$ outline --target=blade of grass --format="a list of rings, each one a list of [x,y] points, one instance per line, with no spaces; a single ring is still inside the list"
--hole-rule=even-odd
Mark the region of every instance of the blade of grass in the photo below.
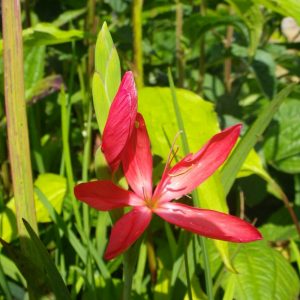
[[[57,213],[43,193],[37,188],[35,188],[35,192],[36,192],[40,200],[46,208],[51,218],[62,231],[67,238],[74,249],[82,261],[86,264],[87,258],[87,251],[80,241],[78,239],[73,231],[69,228],[61,217]],[[101,258],[99,253],[92,244],[93,243],[89,242],[87,244],[88,249],[93,257],[99,270],[101,274],[105,280],[110,280],[110,274],[105,264]]]
[[[32,242],[37,251],[36,251],[40,257],[43,264],[43,269],[46,270],[45,274],[54,294],[56,295],[57,299],[71,299],[67,288],[61,276],[53,262],[50,257],[47,250],[34,231],[27,221],[23,219],[24,224],[28,232]]]
[[[292,84],[281,90],[266,108],[262,112],[258,117],[254,123],[240,141],[229,158],[224,165],[221,171],[221,180],[224,187],[225,194],[228,194],[241,167],[246,158],[250,151],[254,146],[270,122],[271,122],[272,118],[278,109],[280,105],[295,88],[296,84]]]
[[[63,147],[63,151],[66,170],[67,180],[69,192],[72,200],[73,212],[74,212],[75,220],[80,232],[84,231],[83,230],[78,204],[73,193],[74,184],[73,169],[72,170],[71,154],[69,142],[69,115],[70,105],[67,104],[67,99],[63,85],[59,97],[60,102],[61,106],[61,119]]]
[[[29,144],[24,87],[23,51],[22,36],[20,1],[16,0],[8,1],[2,0],[2,13],[3,35],[4,57],[5,87],[5,103],[6,109],[9,151],[10,155],[11,171],[13,182],[17,222],[20,237],[28,236],[26,231],[22,222],[22,218],[26,218],[36,232],[37,226],[33,193],[33,188],[31,164]],[[27,239],[21,238],[21,245],[24,252],[28,257],[34,257],[34,253],[27,244]]]
[[[179,130],[182,130],[183,134],[181,135],[183,148],[185,155],[186,155],[190,152],[183,121],[177,99],[176,94],[174,83],[172,76],[171,70],[169,67],[168,72],[168,77],[171,91],[172,95],[173,104],[176,116],[178,126]],[[205,242],[205,238],[200,236],[200,242],[203,255],[204,265],[205,278],[206,286],[206,290],[209,300],[213,299],[212,286],[212,280],[211,276],[209,260],[208,253]],[[197,192],[194,191],[192,194],[193,201],[195,207],[199,207],[199,201]],[[191,281],[189,277],[189,267],[187,262],[185,258],[185,264],[187,275],[187,281],[190,283]],[[192,292],[191,287],[189,284],[188,291],[189,299],[192,299]]]

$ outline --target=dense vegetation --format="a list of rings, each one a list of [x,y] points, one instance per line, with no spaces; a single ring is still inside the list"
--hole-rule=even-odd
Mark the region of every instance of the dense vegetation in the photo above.
[[[38,299],[44,297],[60,299],[121,299],[129,299],[131,276],[133,280],[131,299],[275,299],[290,300],[299,297],[300,267],[300,117],[300,2],[296,0],[241,0],[187,1],[98,0],[28,0],[22,2],[21,11],[25,95],[30,145],[31,170],[27,168],[29,184],[22,183],[28,190],[32,171],[38,235],[31,220],[25,221],[26,241],[19,238],[17,224],[24,215],[16,214],[17,196],[12,184],[17,176],[12,166],[9,143],[26,143],[19,131],[9,137],[7,124],[20,116],[9,114],[7,103],[14,100],[4,96],[5,86],[4,73],[13,72],[5,61],[4,24],[0,52],[4,54],[0,59],[0,227],[2,246],[0,257],[0,299]],[[244,124],[240,141],[225,164],[189,196],[181,198],[181,202],[235,215],[255,225],[263,236],[263,240],[247,244],[236,244],[207,239],[186,232],[155,217],[144,235],[126,254],[109,261],[103,258],[113,223],[123,212],[100,212],[81,203],[74,196],[73,189],[76,183],[111,177],[99,147],[110,104],[119,86],[122,76],[128,69],[133,71],[138,92],[138,110],[144,116],[150,138],[153,157],[153,186],[160,181],[175,135],[182,131],[176,142],[178,149],[173,160],[178,161],[190,151],[195,152],[208,140],[222,129],[238,123]],[[120,169],[117,174],[120,186],[129,187]],[[9,14],[4,8],[3,0],[1,13],[3,25]],[[23,208],[30,206],[23,198]],[[26,157],[26,149],[18,158]],[[19,84],[12,89],[23,89]]]

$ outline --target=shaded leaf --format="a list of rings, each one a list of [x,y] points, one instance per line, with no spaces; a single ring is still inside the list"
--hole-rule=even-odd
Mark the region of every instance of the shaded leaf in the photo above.
[[[295,174],[300,172],[300,121],[299,117],[300,113],[300,101],[297,99],[289,99],[284,103],[283,103],[274,117],[274,120],[266,134],[266,140],[264,144],[264,150],[267,162],[276,168],[284,172]]]

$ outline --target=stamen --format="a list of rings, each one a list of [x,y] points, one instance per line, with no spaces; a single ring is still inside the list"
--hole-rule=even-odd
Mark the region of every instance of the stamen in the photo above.
[[[174,150],[175,146],[175,144],[177,140],[180,137],[178,136],[184,132],[181,130],[177,132],[175,136],[172,144],[171,147],[166,164],[164,172],[164,174],[166,170],[170,165],[172,161],[175,157],[177,153],[179,150],[179,146],[177,146],[176,150]]]
[[[173,174],[170,173],[168,174],[170,177],[174,177],[182,175],[188,173],[194,166],[194,164],[191,165],[191,166],[185,169],[180,172]]]

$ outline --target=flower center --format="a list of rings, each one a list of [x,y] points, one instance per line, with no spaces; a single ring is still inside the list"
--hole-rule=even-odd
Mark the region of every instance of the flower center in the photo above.
[[[156,208],[156,201],[155,201],[151,198],[145,198],[144,200],[146,204],[147,207],[152,210],[152,209]]]

